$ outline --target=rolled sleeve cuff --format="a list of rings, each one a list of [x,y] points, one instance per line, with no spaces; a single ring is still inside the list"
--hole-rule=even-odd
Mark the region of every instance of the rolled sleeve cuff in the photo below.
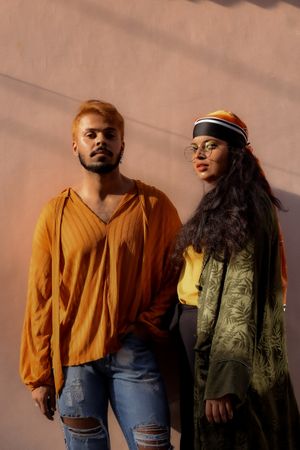
[[[231,394],[236,396],[238,400],[238,403],[243,403],[245,399],[250,382],[251,370],[245,363],[235,360],[218,361],[210,362],[210,366],[205,391],[204,400],[220,398],[227,394]]]

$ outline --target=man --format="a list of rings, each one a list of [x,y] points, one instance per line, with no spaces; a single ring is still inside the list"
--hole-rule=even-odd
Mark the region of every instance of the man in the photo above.
[[[73,152],[82,165],[82,179],[78,186],[66,190],[48,203],[42,212],[35,230],[28,288],[28,298],[22,339],[20,371],[23,381],[32,391],[33,400],[47,418],[53,420],[56,396],[68,449],[109,449],[109,438],[107,420],[107,409],[110,402],[122,429],[130,449],[171,449],[168,407],[163,385],[150,344],[151,339],[163,337],[164,332],[161,328],[162,317],[170,305],[176,288],[168,262],[173,239],[180,225],[179,217],[173,205],[162,192],[139,181],[130,179],[120,173],[119,167],[124,151],[124,119],[112,104],[91,100],[82,104],[73,122]]]

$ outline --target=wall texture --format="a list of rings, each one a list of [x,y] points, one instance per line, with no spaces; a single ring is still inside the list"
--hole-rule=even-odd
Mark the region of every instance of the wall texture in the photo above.
[[[12,0],[0,2],[0,54],[1,192],[1,312],[0,316],[1,342],[1,450],[32,450],[63,449],[63,441],[58,421],[50,424],[39,414],[18,378],[18,357],[21,326],[25,302],[27,274],[33,228],[42,205],[59,191],[75,182],[79,174],[78,165],[71,153],[70,123],[80,101],[89,98],[100,98],[115,103],[126,118],[126,151],[123,171],[130,176],[140,178],[163,189],[175,203],[184,221],[190,214],[202,194],[202,186],[193,175],[191,166],[183,158],[182,148],[189,142],[193,121],[198,115],[221,108],[233,110],[245,120],[249,127],[251,141],[269,179],[288,210],[281,218],[286,240],[290,278],[287,317],[288,345],[291,371],[297,396],[300,402],[300,357],[297,348],[299,340],[300,284],[298,273],[300,242],[298,230],[300,205],[299,100],[300,5],[298,0],[279,1],[198,0],[106,0]],[[112,448],[126,449],[114,421],[112,427]],[[174,430],[174,443],[178,449],[178,433]]]

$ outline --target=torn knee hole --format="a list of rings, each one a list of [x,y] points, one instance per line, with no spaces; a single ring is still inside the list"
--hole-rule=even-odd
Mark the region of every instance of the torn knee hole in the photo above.
[[[159,433],[164,433],[168,430],[164,427],[162,427],[154,425],[147,425],[143,426],[138,426],[134,429],[137,431],[141,433],[144,433],[151,434],[155,435]]]
[[[63,424],[70,428],[71,429],[75,432],[80,430],[80,433],[84,433],[88,434],[90,433],[94,433],[101,430],[103,428],[100,420],[92,417],[83,418],[81,417],[61,417]]]
[[[145,449],[150,450],[153,448],[162,450],[166,449],[166,450],[170,448],[169,443],[169,431],[167,427],[156,425],[140,425],[135,428],[134,432],[138,447],[141,450]]]

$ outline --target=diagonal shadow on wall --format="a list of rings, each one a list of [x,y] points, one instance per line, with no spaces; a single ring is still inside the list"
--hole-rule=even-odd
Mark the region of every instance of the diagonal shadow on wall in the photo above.
[[[81,100],[33,83],[0,73],[0,81],[7,91],[11,90],[21,98],[35,101],[40,103],[42,108],[47,108],[50,106],[66,112],[70,111],[68,107],[71,102],[73,113],[76,109],[73,104],[80,104]],[[39,148],[41,139],[45,146],[44,150],[51,149],[51,152],[57,151],[61,148],[62,142],[57,135],[53,135],[50,129],[46,133],[38,129],[33,130],[26,120],[23,124],[14,117],[2,118],[2,124],[3,132],[11,135],[11,131],[17,129],[20,138],[31,141],[31,143]],[[160,145],[165,146],[164,138],[171,135],[177,137],[183,145],[187,143],[191,136],[186,136],[182,134],[144,122],[141,120],[124,115],[125,120],[137,125],[135,132],[141,134],[141,139],[145,139],[149,140],[149,131],[154,131],[151,135],[152,140],[155,136],[159,137],[159,143],[155,142],[153,148],[160,152]],[[262,160],[263,166],[267,168],[274,169],[300,178],[300,170],[287,170],[282,167],[277,167],[273,164]]]
[[[262,8],[266,9],[270,9],[276,7],[278,4],[283,3],[287,3],[300,8],[300,4],[299,0],[248,0],[248,3],[252,3]],[[225,7],[229,7],[235,4],[240,3],[245,3],[245,1],[243,0],[210,0],[211,2],[216,3]],[[186,0],[192,3],[201,3],[202,0]]]
[[[66,112],[70,111],[67,107],[69,103],[75,104],[79,105],[83,100],[73,97],[64,94],[24,80],[22,80],[6,74],[0,73],[0,77],[1,83],[7,91],[10,90],[22,98],[33,100],[40,103],[42,108],[45,104],[47,108],[50,106]],[[125,121],[129,121],[136,124],[156,132],[174,136],[184,140],[189,139],[189,137],[160,127],[155,126],[138,119],[124,115]],[[7,133],[10,132],[13,126],[17,125],[18,131],[25,138],[30,135],[30,127],[27,125],[19,123],[13,118],[7,118],[2,121],[3,128]],[[45,137],[43,133],[37,130],[34,132],[41,135],[36,138]],[[76,106],[72,107],[74,114],[76,111]],[[53,143],[57,143],[57,139],[53,139]],[[50,137],[50,130],[48,135]]]
[[[136,36],[136,39],[141,39],[149,41],[153,41],[171,51],[178,53],[193,60],[200,58],[209,65],[219,70],[221,67],[224,72],[235,77],[238,72],[240,78],[245,80],[250,84],[254,84],[266,90],[293,101],[300,101],[300,93],[298,85],[276,78],[276,75],[271,77],[266,73],[259,72],[254,65],[233,59],[231,55],[218,52],[217,48],[209,47],[202,45],[198,40],[196,44],[187,42],[174,33],[168,33],[157,27],[154,29],[134,16],[118,12],[109,6],[102,4],[96,3],[91,0],[86,0],[84,3],[80,0],[65,0],[64,5],[70,2],[72,8],[77,7],[82,13],[91,17],[99,17],[99,26],[103,22]]]

